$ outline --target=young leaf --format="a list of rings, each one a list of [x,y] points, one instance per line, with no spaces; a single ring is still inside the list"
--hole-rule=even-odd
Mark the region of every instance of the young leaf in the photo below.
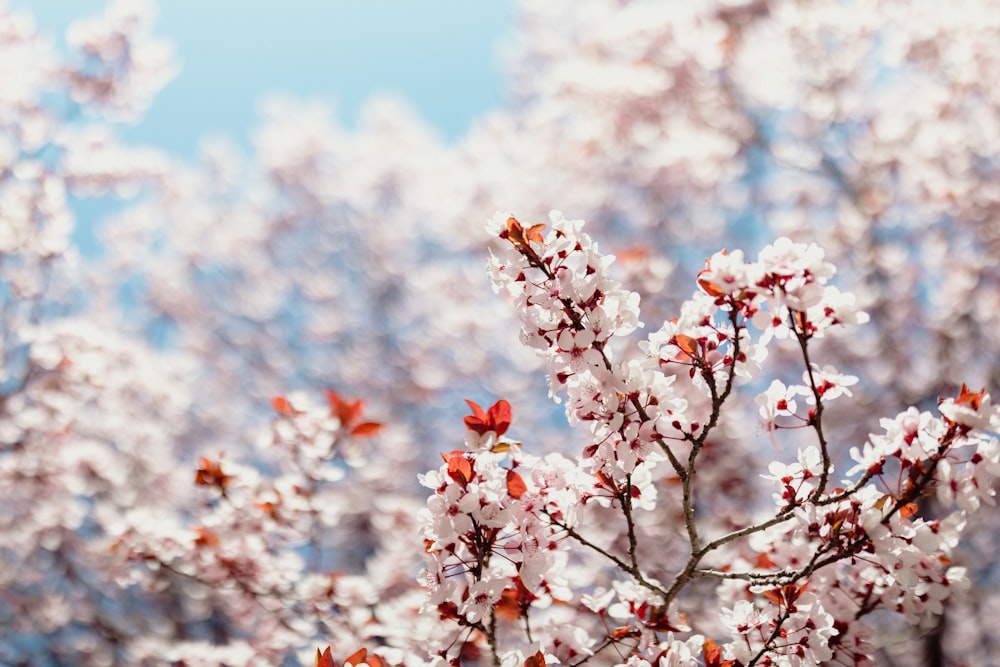
[[[526,493],[527,489],[526,485],[521,476],[513,470],[507,470],[506,477],[506,482],[508,494],[513,498],[518,499],[522,497]]]
[[[448,460],[448,475],[457,482],[464,488],[472,478],[473,474],[471,462],[463,456],[459,455],[453,455]]]
[[[487,416],[488,422],[494,432],[499,436],[504,434],[510,425],[512,418],[512,412],[509,403],[505,400],[501,399],[490,408]]]
[[[499,436],[506,432],[511,422],[512,415],[509,403],[502,399],[496,403],[486,412],[476,402],[466,399],[467,403],[473,411],[472,415],[464,417],[464,422],[468,430],[472,430],[480,435],[492,431]]]
[[[326,392],[326,396],[330,410],[332,416],[336,416],[344,426],[349,427],[356,425],[360,421],[364,407],[364,401],[360,399],[352,400],[344,399],[335,391],[328,389]]]
[[[366,662],[367,652],[366,648],[362,648],[344,660],[344,666],[349,665],[354,666]]]
[[[699,349],[697,340],[684,334],[675,334],[676,343],[683,353],[680,358],[693,358],[697,357]]]
[[[524,667],[545,667],[545,663],[546,664],[544,655],[540,649],[536,654],[527,657],[524,663]]]
[[[336,666],[331,654],[331,648],[328,646],[321,654],[319,649],[317,648],[314,667],[336,667]]]
[[[272,406],[275,411],[284,416],[291,416],[297,413],[289,400],[283,396],[277,396],[272,399]]]
[[[544,242],[542,231],[546,225],[542,224],[534,225],[526,229],[513,217],[508,217],[505,230],[501,232],[500,237],[511,241],[511,243],[520,248],[527,248],[530,241],[535,241],[540,243]]]
[[[383,424],[376,422],[364,422],[353,427],[350,432],[350,437],[361,438],[369,438],[378,434],[381,430]]]

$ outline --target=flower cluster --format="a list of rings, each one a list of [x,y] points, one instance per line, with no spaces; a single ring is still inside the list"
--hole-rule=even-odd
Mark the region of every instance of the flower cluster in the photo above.
[[[425,568],[420,577],[428,589],[427,610],[485,636],[495,653],[499,623],[526,618],[532,608],[544,608],[569,596],[563,577],[558,573],[565,567],[566,553],[546,516],[552,505],[546,497],[551,489],[558,495],[561,486],[556,475],[547,474],[540,465],[537,477],[525,479],[518,470],[524,464],[533,465],[535,461],[524,457],[519,444],[501,439],[511,422],[511,408],[503,399],[486,411],[469,400],[473,415],[465,419],[470,436],[468,449],[443,454],[444,464],[437,470],[421,476],[421,484],[434,490],[420,516],[425,544]],[[447,647],[441,647],[441,655],[447,655]]]
[[[446,143],[399,102],[373,101],[348,125],[320,104],[268,102],[252,141],[209,141],[190,160],[132,144],[114,125],[137,121],[176,68],[169,47],[151,33],[153,1],[114,0],[102,16],[70,24],[62,44],[35,24],[29,7],[0,6],[0,483],[6,502],[0,528],[0,664],[264,665],[317,662],[348,665],[582,665],[914,664],[926,653],[963,665],[995,662],[996,548],[997,410],[985,387],[1000,387],[1000,251],[999,127],[1000,13],[980,0],[888,2],[862,0],[644,1],[558,0],[519,3],[508,79],[513,101]],[[432,501],[414,482],[438,442],[456,435],[455,406],[480,391],[515,404],[524,450],[505,439],[511,415],[501,402],[466,417],[465,447],[430,474]],[[587,227],[556,215],[548,228],[497,216],[491,272],[514,307],[503,308],[483,290],[482,235],[471,219],[515,201],[525,220],[541,219],[553,202],[587,215]],[[428,585],[447,600],[445,619],[415,577],[422,566],[448,580]],[[570,421],[584,426],[571,443],[545,391],[562,398]],[[639,321],[637,292],[653,333],[636,345],[624,339]],[[330,385],[365,396],[386,427],[367,420],[368,405],[322,390]],[[439,530],[457,545],[455,552],[427,550],[422,535]],[[704,256],[691,298],[672,286],[699,271]],[[778,239],[755,256],[732,247]],[[530,347],[509,344],[519,319]]]
[[[232,631],[253,640],[230,640],[225,648],[209,650],[203,642],[185,642],[170,648],[165,657],[176,660],[202,660],[243,664],[280,661],[318,636],[341,643],[351,636],[381,644],[399,630],[383,620],[415,614],[420,601],[405,599],[414,587],[404,568],[413,560],[390,539],[395,531],[415,531],[391,488],[383,485],[379,494],[380,521],[368,539],[361,533],[358,519],[369,514],[362,488],[338,485],[349,471],[368,464],[376,455],[369,443],[382,425],[365,419],[364,402],[328,390],[321,405],[302,392],[272,399],[275,416],[268,431],[262,432],[260,442],[270,474],[220,455],[200,457],[193,483],[202,490],[202,502],[190,523],[183,525],[136,511],[121,522],[112,549],[120,584],[158,590],[179,579],[197,602],[186,612],[196,617],[223,613]],[[371,560],[365,576],[351,575],[333,569],[332,553],[344,559],[359,551]],[[374,654],[367,659],[368,665],[382,665]],[[143,656],[140,648],[132,658]]]
[[[658,443],[686,405],[669,391],[672,380],[657,369],[633,360],[615,361],[611,344],[612,336],[625,336],[638,327],[638,295],[624,290],[608,274],[613,257],[602,255],[589,235],[582,231],[583,221],[567,221],[559,212],[550,214],[551,231],[543,238],[543,224],[525,229],[514,217],[496,214],[490,226],[517,251],[506,255],[503,261],[494,256],[490,259],[490,272],[497,290],[504,289],[516,298],[523,325],[522,341],[542,354],[548,362],[551,393],[566,391],[569,422],[588,422],[594,443],[585,452],[593,469],[618,482],[644,465],[664,460]],[[642,486],[634,485],[635,497],[641,497]]]
[[[489,260],[495,285],[513,295],[524,326],[523,339],[547,359],[554,387],[566,387],[570,419],[590,422],[593,441],[581,459],[607,489],[608,505],[620,508],[629,544],[624,558],[601,548],[574,528],[567,536],[607,558],[625,578],[585,598],[585,605],[600,616],[626,623],[608,634],[608,646],[629,638],[634,663],[698,664],[689,639],[682,643],[660,634],[691,632],[686,622],[672,620],[681,591],[700,578],[718,578],[719,627],[731,637],[721,645],[706,640],[700,658],[705,664],[805,666],[830,661],[870,665],[872,633],[864,619],[879,608],[897,612],[909,623],[926,624],[943,611],[944,601],[968,587],[965,568],[950,564],[968,512],[993,499],[998,459],[997,441],[982,430],[996,430],[1000,417],[988,394],[963,388],[957,397],[940,402],[940,418],[912,410],[884,423],[886,435],[872,435],[862,450],[851,450],[857,463],[839,487],[831,488],[834,459],[823,425],[824,406],[837,397],[850,397],[857,378],[811,361],[810,346],[833,326],[863,322],[867,316],[853,309],[853,298],[826,284],[835,272],[819,248],[782,239],[762,250],[757,262],[744,262],[742,251],[715,254],[698,277],[700,291],[644,343],[645,361],[616,363],[610,352],[610,335],[628,333],[639,319],[635,308],[621,309],[631,301],[605,273],[611,260],[600,256],[579,222],[569,223],[554,212],[551,232],[545,237],[540,226],[526,228],[509,216],[495,216],[491,227],[509,243],[507,255]],[[696,510],[702,491],[694,482],[701,453],[740,377],[754,378],[760,371],[768,343],[793,338],[805,368],[801,384],[788,386],[775,378],[756,402],[770,433],[792,427],[812,430],[817,443],[799,446],[795,463],[772,462],[765,477],[776,485],[774,514],[712,538],[702,534]],[[648,574],[664,566],[636,558],[641,546],[632,509],[657,509],[657,489],[673,476],[692,554],[667,585]],[[936,491],[943,516],[923,517],[919,502]],[[650,475],[652,463],[668,459],[675,474]],[[751,322],[763,332],[755,344],[746,326]]]

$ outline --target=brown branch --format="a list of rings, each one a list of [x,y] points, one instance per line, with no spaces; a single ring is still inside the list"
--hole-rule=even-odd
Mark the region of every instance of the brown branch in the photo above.
[[[609,560],[623,571],[629,574],[642,586],[662,596],[666,596],[666,590],[646,579],[637,566],[630,564],[589,540],[567,524],[553,517],[547,510],[543,510],[545,515],[553,525],[557,526],[579,543],[597,552]]]

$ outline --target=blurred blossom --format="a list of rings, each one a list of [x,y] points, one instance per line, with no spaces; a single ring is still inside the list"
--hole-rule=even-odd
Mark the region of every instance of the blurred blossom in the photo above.
[[[522,0],[504,51],[508,100],[448,143],[399,99],[371,99],[352,127],[322,104],[272,95],[250,142],[233,137],[205,141],[194,160],[122,140],[122,125],[137,123],[180,67],[168,40],[156,34],[154,2],[116,0],[99,16],[74,21],[64,38],[43,33],[27,11],[0,7],[0,483],[9,504],[0,522],[0,662],[7,664],[308,664],[315,644],[374,649],[392,664],[438,664],[470,634],[469,664],[487,649],[483,621],[497,608],[507,615],[494,639],[511,642],[503,664],[581,663],[607,633],[605,613],[626,625],[628,664],[691,664],[712,652],[703,636],[745,635],[719,651],[719,659],[751,659],[778,618],[772,588],[722,576],[685,590],[685,622],[657,598],[691,554],[682,479],[657,442],[698,449],[697,515],[707,536],[726,534],[780,511],[787,520],[715,552],[699,568],[801,568],[811,545],[871,539],[871,560],[779,593],[803,653],[790,662],[912,660],[926,648],[974,665],[1000,641],[988,619],[1000,596],[988,541],[1000,531],[995,513],[974,511],[995,501],[997,416],[989,394],[1000,387],[1000,67],[1000,11],[992,0],[754,0]],[[942,481],[934,493],[889,511],[892,495],[869,484],[820,505],[820,477],[843,467],[853,479],[918,479],[929,467]],[[463,449],[465,402],[508,399],[523,446],[488,428]],[[109,204],[97,228],[101,249],[82,260],[73,241],[83,199]],[[625,545],[614,556],[645,564],[626,576],[592,550],[569,554],[567,535],[585,525],[594,545]],[[901,625],[854,623],[859,598],[900,613]],[[818,404],[834,400],[823,424],[831,461],[812,442]],[[628,488],[637,513],[622,525],[620,488]],[[513,641],[531,607],[531,641]],[[498,530],[476,545],[473,523]],[[541,264],[553,275],[524,279]]]

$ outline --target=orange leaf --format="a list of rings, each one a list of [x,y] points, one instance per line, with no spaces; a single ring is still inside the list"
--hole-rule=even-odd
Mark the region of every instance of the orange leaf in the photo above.
[[[473,415],[464,417],[464,422],[468,430],[473,430],[481,435],[487,431],[485,424],[487,417],[486,413],[480,405],[466,398],[465,401],[473,411]]]
[[[336,667],[331,654],[331,648],[328,646],[321,655],[319,648],[317,648],[314,667]]]
[[[523,613],[521,607],[518,603],[518,592],[514,589],[505,589],[501,594],[500,600],[495,605],[495,609],[497,616],[508,621],[515,621],[521,617]]]
[[[755,567],[763,569],[769,568],[773,568],[775,565],[774,561],[771,559],[767,553],[762,553],[757,556],[755,563]]]
[[[504,434],[508,428],[512,420],[512,413],[510,405],[506,400],[500,399],[489,410],[487,417],[492,430],[499,436]]]
[[[697,340],[684,334],[676,334],[675,338],[677,347],[678,346],[687,356],[694,357],[698,355],[699,348]]]
[[[296,411],[288,399],[283,396],[277,396],[272,399],[272,406],[275,411],[282,415],[289,416],[296,414]]]
[[[706,279],[702,278],[702,274],[707,273],[708,269],[700,271],[697,281],[698,285],[709,295],[715,297],[721,296],[725,294],[716,284]]]
[[[722,648],[715,643],[711,638],[705,640],[703,647],[703,654],[706,667],[733,667],[737,662],[733,660],[722,660]]]
[[[975,411],[979,409],[982,400],[986,393],[985,388],[977,392],[971,392],[963,382],[959,395],[955,400],[956,405],[966,406]]]
[[[538,597],[526,588],[520,576],[515,576],[514,581],[515,587],[505,589],[501,594],[501,599],[495,606],[498,615],[503,618],[510,621],[514,621],[522,617],[531,605]]]
[[[362,648],[344,660],[344,664],[354,666],[366,662],[367,652],[366,648]]]
[[[349,434],[353,437],[360,438],[368,438],[377,435],[381,430],[383,424],[376,422],[364,422],[352,428]]]
[[[615,252],[616,261],[622,263],[639,262],[647,260],[650,256],[650,252],[646,247],[640,246],[633,246],[624,249],[620,249]]]
[[[600,486],[617,491],[618,488],[616,483],[601,470],[597,470],[594,474],[597,479]]]
[[[647,627],[660,632],[683,632],[688,630],[686,619],[683,614],[678,614],[679,625],[675,625],[670,621],[669,615],[664,607],[649,606],[644,602],[645,610],[640,609],[641,613],[639,614]]]
[[[200,457],[199,467],[196,472],[195,484],[205,486],[215,486],[225,492],[226,487],[234,477],[223,472],[221,466],[221,461],[213,461],[205,457]]]
[[[776,604],[782,604],[784,600],[782,589],[770,589],[772,590],[767,590],[762,593],[767,599]]]
[[[899,511],[902,518],[908,518],[912,516],[917,513],[918,509],[918,504],[910,502],[912,503],[907,503],[901,506]]]
[[[336,416],[342,424],[348,427],[354,426],[360,421],[364,406],[364,401],[360,399],[352,400],[344,399],[335,391],[328,389],[326,392],[326,397],[330,407],[331,415]]]
[[[480,405],[475,402],[465,398],[465,401],[473,411],[473,415],[475,418],[485,420],[486,416],[486,412],[482,408]]]
[[[544,655],[540,649],[537,653],[527,658],[526,659],[523,667],[545,667],[545,660]]]
[[[219,538],[214,532],[204,527],[199,526],[194,529],[196,536],[193,543],[197,546],[215,546],[219,544]]]
[[[467,403],[473,411],[472,415],[464,417],[464,422],[468,430],[474,431],[481,435],[493,430],[498,436],[506,432],[511,422],[511,409],[508,402],[501,399],[490,408],[488,413],[483,411],[482,407],[470,400],[466,399]]]
[[[718,665],[721,657],[721,648],[710,638],[706,638],[703,647],[703,654],[706,665]]]
[[[373,653],[367,657],[366,661],[369,667],[388,667],[382,659],[377,655]]]
[[[500,234],[500,238],[504,238],[510,240],[515,246],[528,247],[530,241],[544,242],[541,232],[546,225],[540,224],[534,225],[525,230],[517,220],[512,217],[508,217],[505,230]]]
[[[540,243],[544,243],[544,239],[542,232],[546,226],[543,222],[532,226],[527,229],[526,234],[529,241],[535,241]]]
[[[513,498],[518,499],[522,497],[527,491],[526,485],[521,476],[513,470],[507,470],[506,477],[506,482],[508,494]]]
[[[463,456],[458,455],[448,458],[448,475],[457,482],[464,488],[472,478],[473,475],[471,462]]]

